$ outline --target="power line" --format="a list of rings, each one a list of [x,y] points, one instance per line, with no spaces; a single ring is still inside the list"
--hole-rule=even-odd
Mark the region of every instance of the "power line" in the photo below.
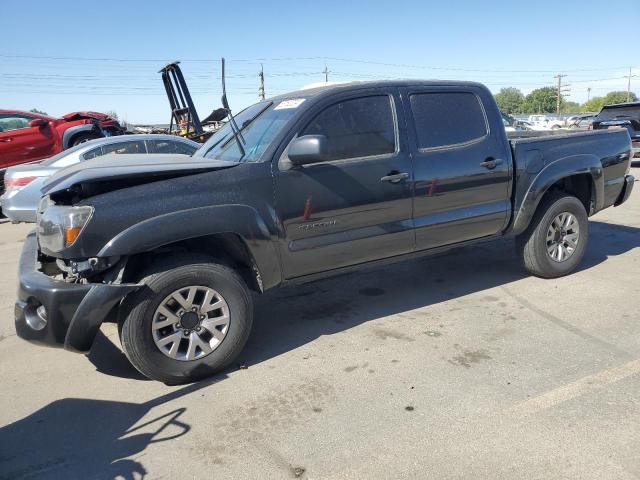
[[[232,62],[305,61],[313,60],[330,61],[335,61],[349,63],[356,63],[392,67],[473,72],[514,73],[553,73],[553,70],[518,69],[511,70],[507,69],[481,69],[451,66],[441,66],[397,63],[383,62],[370,60],[351,58],[320,56],[311,56],[307,57],[285,57],[263,58],[243,59],[237,58],[228,60]],[[168,59],[98,57],[64,56],[50,56],[20,55],[0,54],[0,58],[51,60],[66,60],[100,62],[168,62]],[[619,66],[615,67],[605,67],[564,70],[567,72],[582,72],[616,70],[625,69],[629,66]],[[219,59],[195,59],[184,59],[183,62],[204,63],[218,63]]]

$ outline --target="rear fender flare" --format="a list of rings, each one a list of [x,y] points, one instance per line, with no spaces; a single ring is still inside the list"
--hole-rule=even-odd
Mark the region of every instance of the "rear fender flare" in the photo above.
[[[265,290],[280,283],[282,279],[278,252],[266,223],[254,208],[244,205],[224,205],[222,206],[208,206],[168,213],[148,219],[131,226],[117,235],[106,244],[99,253],[98,257],[125,256],[152,251],[163,246],[181,241],[200,238],[217,234],[236,234],[243,240],[258,270]]]
[[[588,174],[592,181],[592,199],[594,203],[593,213],[602,209],[604,200],[604,182],[602,165],[597,156],[585,154],[566,157],[561,158],[550,163],[537,174],[524,196],[520,205],[515,207],[517,211],[512,230],[515,235],[522,233],[529,225],[542,198],[552,185],[561,180],[575,175]]]

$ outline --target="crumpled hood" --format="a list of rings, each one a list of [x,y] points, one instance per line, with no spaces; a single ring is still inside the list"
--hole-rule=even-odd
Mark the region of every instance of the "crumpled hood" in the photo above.
[[[108,120],[115,120],[115,119],[106,114],[97,112],[87,111],[83,111],[81,112],[72,112],[65,115],[62,118],[67,121],[72,121],[82,119],[94,119],[102,122]]]
[[[60,170],[49,178],[42,188],[42,195],[49,194],[65,190],[77,184],[102,182],[124,178],[131,179],[137,177],[156,177],[169,178],[173,173],[177,175],[202,172],[237,166],[236,162],[209,159],[201,157],[192,157],[176,154],[109,154],[78,163]]]

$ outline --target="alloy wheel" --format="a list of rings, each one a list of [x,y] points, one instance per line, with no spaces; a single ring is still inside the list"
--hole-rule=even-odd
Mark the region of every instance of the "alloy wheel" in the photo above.
[[[154,342],[160,351],[169,358],[181,361],[191,361],[200,359],[212,353],[223,341],[228,331],[230,322],[229,307],[226,301],[219,292],[210,287],[204,286],[187,286],[174,291],[163,300],[154,312],[151,328]]]

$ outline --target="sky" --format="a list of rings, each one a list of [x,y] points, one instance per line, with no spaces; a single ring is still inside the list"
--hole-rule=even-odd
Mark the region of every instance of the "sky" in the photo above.
[[[220,57],[226,57],[227,91],[231,107],[236,112],[258,100],[259,72],[262,64],[267,97],[277,95],[324,79],[325,66],[330,81],[344,81],[407,78],[483,81],[493,92],[512,85],[527,93],[539,87],[555,84],[554,76],[561,72],[570,91],[567,100],[583,102],[590,97],[628,88],[626,76],[632,67],[632,91],[640,94],[640,61],[620,27],[625,15],[640,10],[640,0],[624,0],[616,3],[588,0],[538,1],[534,2],[448,1],[287,1],[120,1],[97,2],[31,0],[27,2],[5,1],[0,19],[0,108],[28,110],[34,107],[55,116],[78,110],[115,111],[121,120],[141,124],[170,122],[170,110],[158,70],[170,61],[179,60],[201,119],[220,106]]]

